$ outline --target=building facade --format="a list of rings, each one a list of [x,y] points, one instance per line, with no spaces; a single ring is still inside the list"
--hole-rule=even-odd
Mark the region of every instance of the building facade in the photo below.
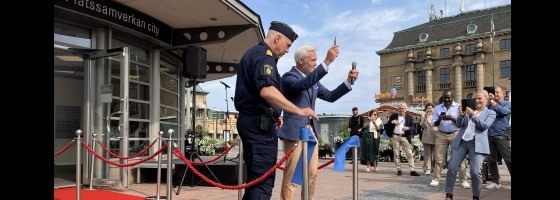
[[[154,1],[76,1],[54,0],[54,117],[53,138],[55,151],[62,149],[75,138],[78,129],[82,131],[81,138],[91,144],[93,138],[116,154],[125,157],[135,155],[150,143],[158,138],[160,130],[164,132],[164,138],[171,129],[177,144],[183,148],[186,130],[192,128],[190,111],[193,106],[197,107],[196,113],[206,113],[205,101],[196,99],[201,105],[191,105],[184,99],[191,99],[185,89],[199,82],[215,80],[236,75],[238,62],[247,49],[263,40],[264,34],[260,17],[239,0],[206,1],[178,0]],[[55,177],[65,171],[75,175],[75,165],[83,165],[83,181],[87,182],[88,173],[93,167],[93,177],[98,179],[119,178],[124,187],[129,183],[132,167],[119,168],[97,160],[91,167],[88,163],[93,154],[82,149],[82,160],[76,160],[76,145],[72,145],[63,153],[54,157]],[[95,151],[104,157],[118,161],[98,146]],[[186,49],[204,49],[204,53],[193,57]],[[159,149],[155,146],[142,155],[151,155]],[[60,166],[69,170],[57,170]]]
[[[429,22],[394,33],[393,39],[387,47],[376,52],[380,57],[380,91],[386,91],[385,94],[396,93],[392,98],[399,98],[414,106],[421,103],[432,102],[436,104],[442,102],[441,97],[443,90],[449,89],[453,90],[455,102],[461,102],[461,99],[470,98],[475,91],[485,87],[502,86],[506,88],[507,94],[511,96],[511,4],[502,6],[466,12],[454,16],[438,18],[431,18]]]

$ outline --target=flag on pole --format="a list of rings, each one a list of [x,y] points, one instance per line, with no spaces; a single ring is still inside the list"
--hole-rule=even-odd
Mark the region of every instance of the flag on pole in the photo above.
[[[495,29],[493,20],[493,16],[492,14],[491,22],[491,26],[490,37],[491,37],[490,39],[491,43],[493,43],[493,39],[495,35]]]

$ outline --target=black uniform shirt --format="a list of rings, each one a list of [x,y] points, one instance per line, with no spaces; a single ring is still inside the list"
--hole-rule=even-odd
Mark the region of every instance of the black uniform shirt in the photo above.
[[[257,108],[259,104],[260,104],[266,107],[271,107],[269,103],[264,100],[260,95],[260,90],[266,86],[275,86],[281,93],[281,83],[280,85],[281,78],[277,69],[277,62],[271,50],[266,43],[260,41],[260,43],[250,48],[244,55],[240,61],[237,73],[236,89],[235,94],[234,103],[236,110],[243,114],[255,115],[261,113]],[[277,109],[275,109],[277,113],[281,112]]]

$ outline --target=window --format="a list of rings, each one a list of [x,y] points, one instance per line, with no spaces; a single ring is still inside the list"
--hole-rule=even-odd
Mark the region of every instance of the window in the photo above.
[[[450,57],[449,56],[449,48],[444,48],[440,49],[440,58]]]
[[[511,38],[507,38],[509,39],[504,39],[500,40],[500,49],[510,49],[511,47]]]
[[[441,68],[440,71],[440,83],[450,83],[450,72],[449,68]]]
[[[466,80],[464,82],[464,87],[467,88],[471,88],[475,87],[475,65],[470,64],[472,65],[466,65]]]
[[[475,65],[467,65],[466,68],[466,80],[469,81],[474,81],[475,79]]]
[[[478,27],[474,24],[469,24],[467,27],[467,34],[472,34],[476,32],[477,28]]]
[[[417,60],[420,61],[424,60],[425,56],[424,52],[418,52],[417,55]]]
[[[426,42],[429,36],[427,33],[421,33],[419,36],[419,41],[422,42]]]
[[[473,54],[475,50],[475,45],[473,44],[467,44],[469,45],[465,45],[465,54],[468,55]]]
[[[418,74],[418,87],[417,91],[425,91],[426,89],[425,90],[426,84],[426,71],[419,71]]]
[[[511,61],[509,60],[505,60],[507,61],[500,61],[500,77],[503,78],[507,77],[511,77]]]

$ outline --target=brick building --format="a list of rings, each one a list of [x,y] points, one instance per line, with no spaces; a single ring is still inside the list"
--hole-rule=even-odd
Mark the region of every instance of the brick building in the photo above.
[[[395,98],[400,98],[414,105],[420,98],[424,102],[432,102],[436,104],[440,102],[442,91],[446,89],[452,89],[454,93],[454,100],[458,103],[462,99],[471,97],[475,90],[490,86],[499,85],[506,87],[507,95],[511,96],[511,4],[491,8],[466,12],[454,16],[444,17],[431,17],[429,22],[403,30],[394,33],[393,39],[387,47],[376,52],[380,57],[380,91],[387,93],[393,89],[400,91]],[[491,26],[493,20],[495,34],[491,43],[492,34]]]

